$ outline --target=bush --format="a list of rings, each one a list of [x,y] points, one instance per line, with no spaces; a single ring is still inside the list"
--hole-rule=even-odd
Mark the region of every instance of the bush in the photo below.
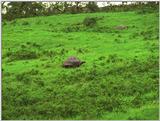
[[[4,26],[8,24],[4,21],[3,23],[2,21],[2,26]]]
[[[152,8],[146,7],[144,8],[142,8],[135,13],[139,14],[143,14],[152,13],[158,12],[158,8],[154,7],[156,8]]]
[[[42,54],[48,57],[53,57],[58,53],[56,51],[50,50],[44,50],[43,49]]]
[[[36,80],[35,83],[39,86],[43,87],[44,85],[44,81],[40,80]]]
[[[88,27],[92,27],[96,25],[97,21],[96,18],[90,17],[92,18],[88,17],[83,20],[83,24]]]
[[[18,22],[15,20],[14,20],[9,24],[14,25]]]
[[[12,62],[12,60],[21,60],[34,59],[38,58],[39,56],[36,52],[32,50],[27,50],[21,49],[19,50],[14,52],[10,52],[6,54]]]
[[[142,35],[144,40],[152,40],[153,39],[152,35],[153,37],[153,31],[143,31],[139,34]]]
[[[34,59],[38,58],[40,54],[35,51],[38,50],[39,52],[41,45],[38,44],[34,42],[33,43],[31,42],[27,42],[23,44],[21,44],[19,49],[15,51],[11,51],[9,47],[9,50],[8,51],[4,56],[4,57],[8,57],[9,59],[9,61],[16,60],[21,60]],[[30,49],[33,48],[32,50]]]
[[[22,51],[18,51],[16,55],[17,58],[20,59],[34,59],[38,57],[38,54],[37,56],[36,52],[28,50],[24,50]]]
[[[80,27],[78,26],[70,26],[66,28],[63,30],[66,32],[75,32],[80,31]]]
[[[35,23],[38,25],[42,23],[41,20],[39,20]]]
[[[19,81],[23,82],[27,84],[31,83],[31,81],[34,81],[40,85],[43,86],[43,84],[41,83],[44,83],[40,81],[42,80],[38,78],[37,80],[37,78],[33,78],[33,77],[37,77],[35,76],[40,74],[39,70],[32,68],[34,69],[32,69],[28,71],[22,72],[16,75],[16,79]]]
[[[31,78],[29,74],[25,73],[19,73],[21,74],[17,74],[16,77],[17,80],[22,82],[26,84],[29,84],[31,82]]]
[[[115,54],[110,54],[108,57],[107,62],[110,63],[114,63],[120,61],[122,61],[122,59]]]
[[[25,21],[21,24],[24,25],[29,25],[29,22]]]

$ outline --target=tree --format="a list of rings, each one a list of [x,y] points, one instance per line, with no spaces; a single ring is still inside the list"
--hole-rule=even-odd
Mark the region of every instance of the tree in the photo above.
[[[7,18],[5,19],[11,20],[17,18],[28,17],[40,15],[43,15],[43,13],[45,10],[44,4],[41,3],[43,2],[10,2],[9,4],[8,2],[8,7],[5,17]]]
[[[99,10],[98,6],[96,2],[87,2],[89,3],[85,6],[88,8],[89,12],[95,12]]]

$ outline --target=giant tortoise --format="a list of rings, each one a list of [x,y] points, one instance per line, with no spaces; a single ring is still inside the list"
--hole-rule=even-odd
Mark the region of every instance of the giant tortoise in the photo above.
[[[84,63],[86,62],[84,61],[80,61],[78,58],[74,57],[70,57],[65,61],[64,62],[62,66],[65,68],[73,68],[78,67]]]

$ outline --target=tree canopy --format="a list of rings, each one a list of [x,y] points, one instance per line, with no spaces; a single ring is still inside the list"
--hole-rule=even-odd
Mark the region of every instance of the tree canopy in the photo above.
[[[153,9],[151,10],[157,10],[158,6],[158,2],[138,2],[131,4],[127,4],[127,2],[123,2],[122,4],[118,5],[113,5],[108,2],[106,3],[108,4],[107,6],[99,7],[97,4],[97,2],[50,2],[46,3],[40,2],[10,2],[7,4],[4,3],[6,2],[2,2],[2,11],[6,11],[2,13],[2,15],[3,19],[8,20],[12,20],[18,18],[23,18],[37,16],[45,16],[57,14],[66,13],[71,13],[73,14],[87,12],[100,12],[121,11],[125,11],[138,9],[140,7],[142,8],[142,12],[146,11],[147,9],[145,8],[149,7]]]

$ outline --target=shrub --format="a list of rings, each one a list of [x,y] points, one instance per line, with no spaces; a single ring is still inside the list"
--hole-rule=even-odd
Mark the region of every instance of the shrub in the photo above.
[[[78,48],[74,50],[78,51],[76,52],[79,53],[86,53],[90,51],[86,48]]]
[[[31,82],[31,78],[30,75],[24,72],[24,73],[17,74],[16,77],[17,80],[22,82],[26,84],[29,84]]]
[[[33,44],[32,42],[32,46],[36,48],[39,48],[40,50],[41,45],[34,42]]]
[[[42,54],[48,57],[52,57],[56,55],[57,53],[55,51],[51,50],[44,50],[43,49]]]
[[[37,84],[42,86],[45,85],[41,83],[44,83],[40,81],[42,80],[38,78],[33,78],[37,76],[36,75],[40,74],[39,70],[32,68],[34,69],[32,69],[28,71],[22,72],[16,75],[16,79],[19,81],[23,82],[27,84],[31,83],[31,81],[36,81],[34,82],[39,83]]]
[[[19,49],[15,51],[11,51],[10,47],[9,49],[8,47],[8,52],[3,54],[2,58],[3,57],[4,58],[8,57],[9,59],[9,61],[18,60],[24,60],[31,59],[35,59],[39,57],[40,53],[37,53],[36,50],[40,51],[39,50],[41,46],[42,45],[40,45],[36,43],[27,42],[23,44],[21,44]],[[30,49],[33,48],[33,50]]]
[[[122,61],[121,60],[116,54],[110,54],[108,57],[107,62],[111,63],[109,62],[114,63],[118,61]]]
[[[99,60],[103,60],[107,57],[104,56],[101,56],[97,59]]]
[[[38,20],[36,23],[37,25],[41,24],[41,20]]]
[[[114,41],[117,43],[121,43],[121,40],[116,38]]]
[[[37,53],[33,51],[29,50],[24,50],[22,51],[18,51],[16,55],[17,58],[22,59],[34,59],[38,57]]]
[[[155,9],[151,8],[153,9],[149,8],[142,8],[135,13],[140,14],[144,14],[151,13],[158,12],[158,9]]]
[[[82,28],[83,30],[82,25],[72,25],[70,26],[69,26],[63,29],[65,30],[62,31],[67,32],[77,32],[82,30]]]
[[[44,24],[48,24],[47,20],[46,22],[45,20]]]
[[[29,22],[25,21],[24,22],[23,20],[22,25],[29,25]]]
[[[18,21],[14,20],[11,22],[11,25],[15,25],[17,22]]]
[[[27,73],[31,75],[35,75],[39,74],[39,70],[35,69],[33,69],[27,72]]]
[[[35,83],[39,86],[43,87],[44,85],[44,81],[40,80],[36,80]]]
[[[7,24],[4,20],[4,22],[2,22],[2,26],[5,26]]]
[[[54,27],[54,25],[50,23],[50,24],[47,25],[50,27]]]
[[[95,26],[97,22],[96,18],[90,17],[86,17],[83,21],[83,25],[88,26],[86,27],[91,27]]]
[[[153,31],[142,31],[140,34],[142,35],[144,40],[149,40],[153,39],[152,34],[153,36]]]
[[[35,51],[31,50],[20,49],[20,50],[13,52],[8,52],[7,55],[11,61],[14,60],[21,60],[34,59],[38,58],[39,56]]]

